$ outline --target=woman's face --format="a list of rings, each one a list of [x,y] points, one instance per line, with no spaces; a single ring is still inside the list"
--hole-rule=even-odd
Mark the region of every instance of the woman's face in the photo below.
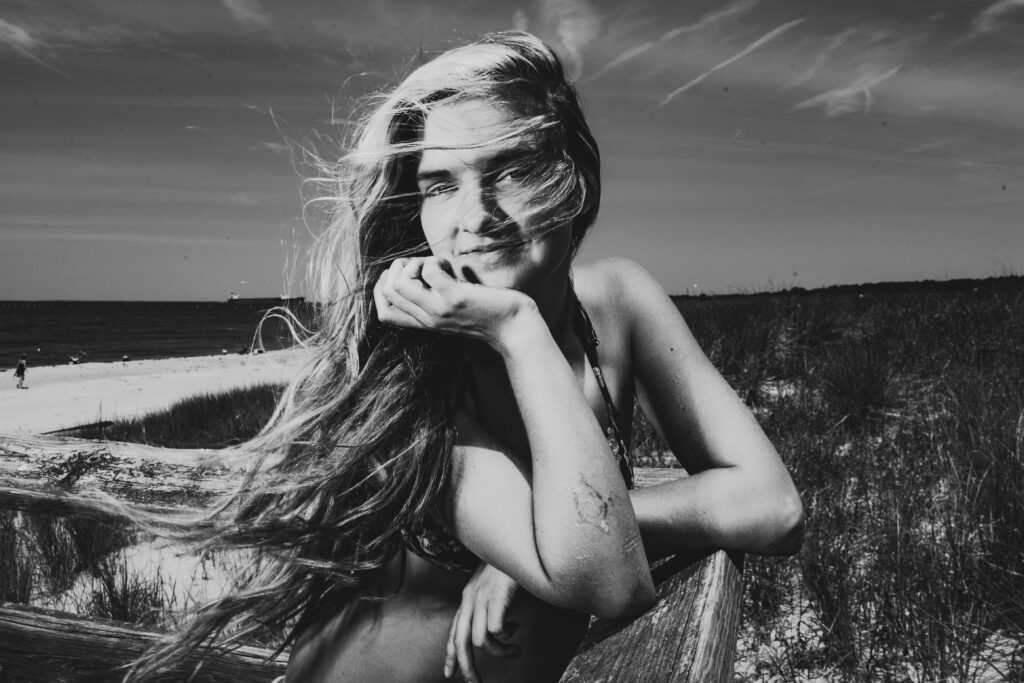
[[[463,102],[440,105],[431,110],[424,123],[424,150],[417,169],[417,183],[421,198],[421,220],[425,237],[434,255],[451,260],[457,276],[489,286],[512,288],[538,297],[550,283],[556,286],[568,276],[571,247],[571,225],[552,226],[544,217],[550,213],[539,208],[544,199],[527,179],[527,163],[536,163],[539,140],[536,136],[517,136],[499,140],[516,115],[481,99]]]

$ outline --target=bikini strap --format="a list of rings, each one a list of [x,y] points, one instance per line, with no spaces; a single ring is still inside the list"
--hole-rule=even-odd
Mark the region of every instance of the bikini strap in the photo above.
[[[600,343],[591,320],[574,290],[570,287],[574,308],[574,324],[576,332],[583,343],[584,351],[602,395],[608,418],[607,439],[618,464],[627,488],[632,489],[634,485],[634,474],[627,447],[619,429],[615,407],[605,381],[598,359],[597,347]]]

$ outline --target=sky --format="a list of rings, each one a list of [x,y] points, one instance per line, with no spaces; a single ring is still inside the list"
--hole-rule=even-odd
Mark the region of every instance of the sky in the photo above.
[[[352,109],[360,98],[393,85],[420,60],[493,30],[522,29],[537,33],[557,50],[583,95],[587,116],[603,153],[602,211],[578,259],[626,256],[647,267],[670,293],[724,293],[869,282],[1024,274],[1024,0],[639,0],[423,1],[258,0],[0,0],[0,299],[218,300],[235,291],[243,296],[301,295],[302,258],[319,217],[302,207],[313,196],[307,150],[329,158],[341,149]]]

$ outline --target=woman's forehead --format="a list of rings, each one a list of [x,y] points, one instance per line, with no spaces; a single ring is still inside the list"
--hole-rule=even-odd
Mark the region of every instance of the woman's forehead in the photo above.
[[[424,158],[433,153],[457,149],[485,148],[489,151],[498,151],[510,148],[530,147],[535,136],[531,134],[514,134],[517,120],[522,118],[507,108],[482,99],[471,100],[441,104],[431,108],[425,119],[423,133]]]

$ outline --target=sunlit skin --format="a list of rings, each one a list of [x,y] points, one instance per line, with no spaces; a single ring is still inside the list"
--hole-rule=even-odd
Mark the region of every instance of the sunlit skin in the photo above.
[[[471,579],[444,571],[403,550],[380,579],[382,592],[398,591],[390,600],[353,605],[301,636],[291,654],[288,681],[441,681],[447,673],[485,681],[556,681],[583,634],[589,614],[632,619],[654,604],[648,560],[686,548],[720,547],[743,552],[790,553],[799,545],[803,509],[789,476],[748,410],[705,358],[670,299],[644,270],[631,262],[612,258],[572,270],[573,287],[592,319],[600,341],[600,362],[617,412],[616,421],[629,431],[634,395],[691,477],[640,491],[627,491],[605,438],[608,416],[581,344],[570,324],[570,227],[534,222],[530,187],[522,182],[518,165],[524,140],[495,140],[514,113],[481,100],[436,106],[426,119],[417,183],[422,198],[421,221],[433,257],[396,260],[376,285],[373,296],[382,323],[477,339],[487,351],[472,357],[453,459],[449,527],[484,562]],[[573,488],[584,486],[608,501],[600,520],[579,507]]]
[[[562,298],[569,273],[571,229],[569,225],[546,225],[534,190],[527,183],[523,166],[540,141],[528,138],[500,139],[515,114],[477,100],[437,107],[425,121],[423,153],[417,171],[417,183],[422,197],[421,220],[424,234],[434,256],[451,260],[458,278],[468,267],[482,285],[519,290],[533,297],[542,308],[559,305]]]

